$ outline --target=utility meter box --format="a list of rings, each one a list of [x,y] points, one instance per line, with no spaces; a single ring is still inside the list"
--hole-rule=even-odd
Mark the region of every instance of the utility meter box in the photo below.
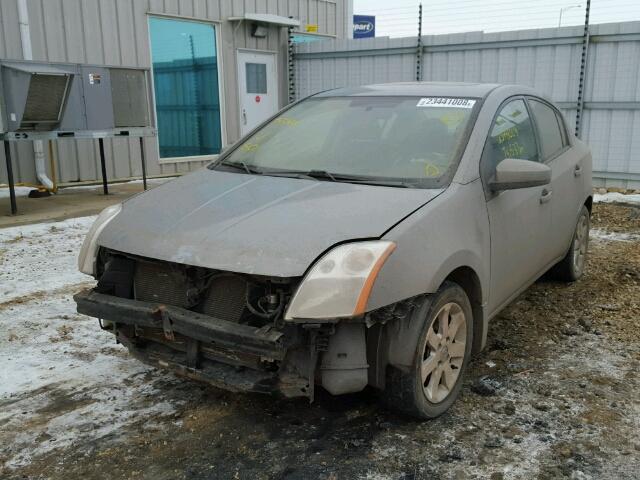
[[[0,133],[36,131],[97,131],[130,127],[153,127],[149,107],[149,70],[142,69],[99,66],[95,65],[5,61],[0,63]]]

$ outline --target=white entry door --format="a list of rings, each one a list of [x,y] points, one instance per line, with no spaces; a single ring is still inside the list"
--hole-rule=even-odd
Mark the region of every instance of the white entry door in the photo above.
[[[272,53],[245,51],[238,51],[237,55],[238,61],[238,72],[240,107],[240,115],[241,135],[244,135],[256,126],[277,112],[278,108],[278,89],[276,67],[276,56]]]

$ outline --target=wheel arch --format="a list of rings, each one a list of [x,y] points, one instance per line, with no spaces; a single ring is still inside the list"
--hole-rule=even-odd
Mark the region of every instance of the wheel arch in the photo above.
[[[486,335],[488,323],[483,300],[482,284],[480,278],[475,269],[467,265],[460,265],[447,273],[436,288],[422,295],[427,296],[435,293],[446,283],[451,282],[459,286],[466,294],[471,304],[473,319],[473,331],[474,337],[472,353],[476,353],[483,349],[486,342]],[[413,363],[413,358],[422,323],[417,321],[410,321],[414,316],[410,314],[405,318],[385,325],[386,336],[385,347],[387,351],[386,360],[397,367],[407,367]]]
[[[449,281],[457,284],[464,290],[471,304],[473,319],[473,344],[472,353],[477,353],[483,349],[486,342],[486,335],[487,329],[483,299],[482,285],[479,277],[475,270],[468,266],[461,266],[456,268],[448,274],[444,281]]]
[[[588,209],[590,216],[592,212],[593,200],[593,196],[591,195],[589,195],[586,200],[585,199],[584,206]]]

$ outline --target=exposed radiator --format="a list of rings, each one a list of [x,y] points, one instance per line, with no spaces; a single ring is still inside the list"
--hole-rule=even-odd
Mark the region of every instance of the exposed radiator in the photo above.
[[[185,308],[187,305],[187,291],[188,287],[187,283],[183,281],[179,281],[180,277],[179,272],[173,270],[170,264],[166,264],[153,262],[138,261],[136,265],[134,280],[134,293],[137,300],[167,304]]]
[[[205,296],[201,309],[202,313],[224,320],[232,322],[239,322],[245,309],[246,295],[248,285],[245,279],[239,276],[233,275],[223,275],[213,279],[209,289]]]
[[[190,286],[186,276],[178,267],[159,262],[137,261],[134,276],[134,295],[137,300],[170,305],[186,308],[191,308],[187,297]],[[246,308],[246,297],[249,286],[247,281],[241,276],[230,274],[224,274],[214,277],[211,281],[208,288],[201,295],[202,300],[193,309],[210,316],[232,322],[239,322]]]

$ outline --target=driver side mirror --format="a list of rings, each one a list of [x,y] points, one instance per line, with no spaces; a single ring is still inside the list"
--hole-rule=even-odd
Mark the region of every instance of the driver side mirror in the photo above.
[[[498,191],[525,188],[550,184],[551,178],[551,168],[544,164],[528,160],[514,159],[509,158],[503,160],[497,165],[494,179],[489,184],[492,191]]]

